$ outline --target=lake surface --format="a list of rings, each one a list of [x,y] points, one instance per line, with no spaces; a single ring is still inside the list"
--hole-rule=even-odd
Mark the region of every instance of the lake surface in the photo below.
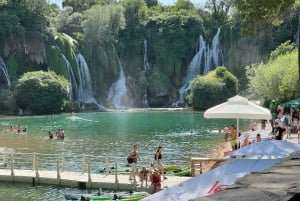
[[[228,125],[237,123],[235,120],[210,119],[203,119],[203,112],[195,112],[186,110],[182,111],[146,111],[139,110],[133,111],[96,112],[90,113],[79,113],[75,115],[67,114],[44,116],[18,117],[0,117],[0,125],[2,129],[0,136],[0,147],[8,147],[11,152],[30,154],[34,152],[44,155],[48,154],[54,157],[63,154],[65,159],[65,171],[82,171],[81,162],[84,154],[87,159],[92,161],[92,171],[105,167],[105,156],[109,155],[109,162],[112,166],[117,161],[119,166],[125,165],[127,156],[132,148],[133,144],[139,144],[139,152],[143,160],[140,163],[148,165],[149,160],[153,160],[156,147],[160,145],[163,146],[163,160],[166,165],[176,164],[180,167],[185,167],[190,166],[190,157],[207,157],[214,152],[218,144],[223,142],[223,137],[218,130],[223,128],[224,124]],[[64,200],[63,195],[65,191],[78,191],[77,189],[59,188],[51,186],[41,186],[35,187],[25,184],[16,184],[10,183],[7,185],[2,183],[0,186],[0,200]],[[48,130],[56,132],[58,128],[63,128],[65,132],[65,140],[59,140],[55,138],[50,141],[47,134]],[[16,131],[10,133],[7,129],[11,126],[16,127],[19,125],[28,127],[26,135],[16,135]],[[56,170],[57,163],[51,159],[46,162],[41,161],[39,165],[41,169]],[[28,168],[25,164],[21,167]]]

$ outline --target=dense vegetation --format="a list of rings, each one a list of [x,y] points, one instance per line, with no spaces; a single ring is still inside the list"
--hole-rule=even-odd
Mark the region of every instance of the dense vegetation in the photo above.
[[[297,29],[299,21],[299,2],[294,0],[273,0],[263,1],[241,0],[207,0],[205,7],[196,7],[188,0],[178,0],[172,6],[163,6],[156,0],[63,0],[63,10],[54,4],[49,5],[47,0],[32,1],[24,0],[0,0],[0,56],[3,60],[8,72],[12,85],[7,88],[7,79],[0,70],[0,112],[16,112],[20,108],[40,114],[42,106],[37,110],[27,102],[19,100],[17,89],[21,82],[20,78],[26,72],[51,70],[69,80],[70,88],[68,96],[68,100],[77,104],[89,104],[86,108],[93,108],[99,103],[109,107],[113,105],[107,99],[111,87],[118,78],[122,68],[125,74],[127,91],[121,102],[127,107],[143,107],[145,96],[150,107],[168,107],[179,98],[178,90],[185,82],[189,66],[199,47],[199,35],[210,44],[219,28],[223,62],[218,65],[226,66],[220,72],[226,79],[220,81],[215,71],[205,76],[202,71],[199,77],[193,81],[191,93],[186,99],[191,106],[198,109],[204,109],[210,106],[208,102],[217,103],[223,100],[212,97],[221,97],[225,99],[237,93],[243,94],[256,99],[263,98],[267,101],[275,99],[281,101],[299,97],[299,82],[296,58],[297,49],[294,44],[297,40]],[[92,96],[82,100],[82,91],[88,91],[81,74],[85,70],[81,69],[86,61],[91,77]],[[64,106],[52,105],[51,111],[57,106],[56,113]],[[284,79],[277,78],[280,82],[273,81],[278,74]],[[263,80],[269,78],[267,87]],[[290,40],[288,45],[279,46]],[[270,88],[277,90],[276,95]],[[218,66],[212,66],[212,71]],[[293,47],[290,52],[289,45]]]
[[[30,72],[23,74],[19,80],[15,90],[16,94],[16,100],[19,106],[36,114],[50,114],[57,113],[62,111],[69,91],[69,85],[67,80],[63,77],[57,75],[52,71],[47,72],[39,71]]]

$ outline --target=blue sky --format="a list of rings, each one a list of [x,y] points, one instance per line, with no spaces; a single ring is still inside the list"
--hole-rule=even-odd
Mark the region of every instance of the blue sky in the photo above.
[[[205,0],[190,0],[196,7],[200,7],[199,6],[203,7],[205,1],[206,3],[206,0]],[[175,0],[157,0],[160,2],[165,5],[171,5],[175,3],[177,1]],[[61,8],[62,2],[62,0],[49,0],[50,3],[57,3]]]

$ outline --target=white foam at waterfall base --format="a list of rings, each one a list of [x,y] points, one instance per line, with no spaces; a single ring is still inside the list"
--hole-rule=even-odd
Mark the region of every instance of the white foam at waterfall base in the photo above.
[[[191,82],[196,76],[201,75],[205,75],[210,71],[216,67],[222,64],[223,64],[223,57],[220,45],[219,37],[220,33],[220,29],[218,29],[218,30],[212,41],[212,43],[211,48],[205,41],[201,35],[200,34],[199,41],[199,48],[188,67],[187,74],[183,85],[180,87],[179,92],[179,99],[171,105],[174,107],[178,107],[179,104],[183,104],[184,103],[184,99],[187,94],[191,88]],[[220,57],[222,61],[220,63]],[[204,64],[204,66],[201,65]]]
[[[120,73],[119,77],[117,81],[113,83],[109,90],[107,101],[111,102],[117,110],[118,109],[127,108],[126,106],[122,104],[122,99],[124,95],[126,95],[127,90],[126,85],[126,81],[125,74],[121,65],[120,66]]]

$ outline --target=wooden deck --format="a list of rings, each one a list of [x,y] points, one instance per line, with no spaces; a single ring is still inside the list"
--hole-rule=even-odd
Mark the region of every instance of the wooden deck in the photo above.
[[[57,171],[38,171],[38,172],[30,170],[20,170],[16,169],[12,171],[11,169],[0,169],[0,181],[7,181],[22,182],[31,183],[34,185],[39,184],[43,184],[75,187],[84,189],[89,188],[94,189],[98,188],[120,190],[126,190],[147,191],[150,183],[149,181],[147,188],[144,182],[143,188],[141,185],[137,176],[136,175],[136,180],[129,181],[129,175],[116,175],[108,174],[110,175],[100,174],[92,174],[76,172],[61,172],[57,175]],[[179,183],[187,180],[192,177],[166,176],[169,178],[162,182],[162,187],[167,188]]]

